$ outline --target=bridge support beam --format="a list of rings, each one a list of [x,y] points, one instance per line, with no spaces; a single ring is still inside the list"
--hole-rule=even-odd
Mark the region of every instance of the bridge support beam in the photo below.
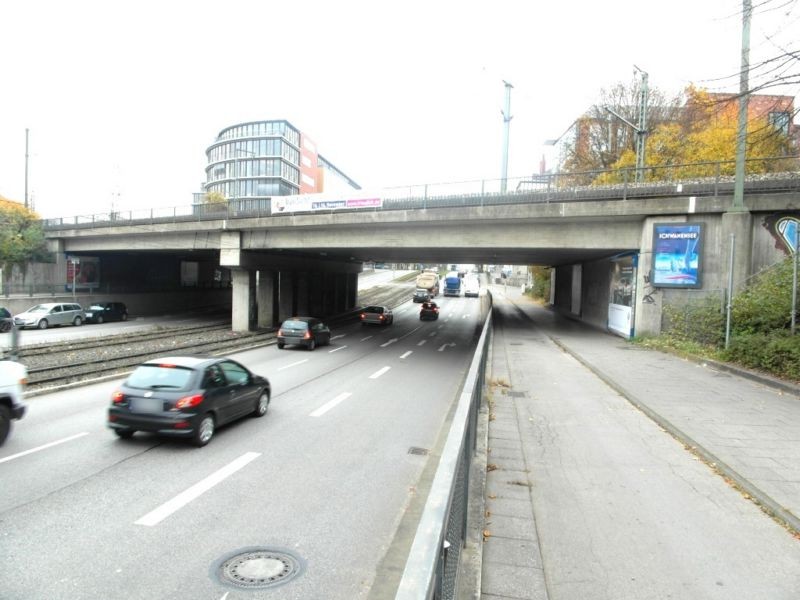
[[[255,296],[256,284],[255,271],[244,269],[234,269],[231,271],[232,281],[232,331],[249,331],[254,329],[256,318],[256,300]]]
[[[295,315],[296,272],[288,270],[283,270],[279,272],[279,303],[278,320],[282,321],[287,318]]]
[[[269,328],[276,325],[277,317],[276,304],[277,282],[277,272],[272,270],[259,270],[258,283],[256,295],[258,310],[258,316],[257,323],[259,328]]]
[[[734,234],[733,292],[734,296],[743,289],[752,270],[752,235],[753,217],[749,211],[733,211],[722,214],[722,232],[723,236],[721,257],[723,264],[720,269],[720,273],[727,273],[730,260],[730,236]]]

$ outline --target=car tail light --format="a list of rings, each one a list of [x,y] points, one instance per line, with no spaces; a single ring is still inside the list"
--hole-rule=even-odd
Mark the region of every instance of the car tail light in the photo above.
[[[361,319],[365,319],[366,315],[367,314],[362,312],[360,315],[360,316]]]
[[[379,320],[384,320],[384,318],[385,318],[383,314],[382,314],[380,315],[379,316]]]
[[[187,396],[182,398],[177,401],[175,405],[175,409],[181,409],[194,407],[198,405],[202,402],[204,398],[202,394],[195,394],[197,395]]]
[[[125,402],[125,395],[120,391],[115,391],[112,395],[112,403],[116,404],[120,404]]]
[[[282,337],[283,335],[284,337],[284,333],[282,329],[279,329],[277,333],[277,335]]]
[[[173,364],[162,363],[157,365],[160,368],[174,368],[177,366]]]
[[[312,335],[311,335],[310,331],[306,331],[303,337],[303,339],[307,339],[305,340],[311,339]]]

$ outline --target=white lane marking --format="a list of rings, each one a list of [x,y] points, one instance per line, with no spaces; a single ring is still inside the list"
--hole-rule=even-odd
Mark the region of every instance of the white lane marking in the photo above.
[[[192,486],[136,521],[136,525],[154,526],[184,506],[221,482],[260,456],[262,453],[248,452]]]
[[[387,366],[385,366],[368,377],[371,379],[376,379],[384,374],[388,371],[389,371],[391,367]]]
[[[406,358],[414,352],[412,351],[407,351],[398,358],[403,359],[405,359]]]
[[[308,359],[305,359],[292,363],[283,367],[278,368],[277,370],[283,370],[308,362]]]
[[[450,347],[455,347],[456,344],[452,342],[444,344],[437,350],[440,352],[442,352],[445,348]]]
[[[361,341],[363,342],[364,341],[371,339],[373,336],[370,335],[370,336],[365,337],[360,340]]]
[[[229,594],[229,592],[225,592],[225,594],[219,599],[222,600],[226,600]]]
[[[424,340],[420,341],[417,345],[420,346],[424,345],[427,341],[428,340]]]
[[[398,339],[397,338],[393,338],[388,341],[380,345],[380,347],[385,347],[394,343],[398,341]]]
[[[341,334],[331,337],[331,340],[334,340],[339,339],[347,336],[345,335],[347,334]]]
[[[329,353],[337,352],[338,351],[347,348],[346,344],[345,346],[342,346],[329,350]]]
[[[467,314],[463,314],[462,317],[462,319],[465,319],[469,317],[469,315]]]
[[[432,337],[437,335],[437,333],[438,332],[434,331],[429,334],[429,337]]]
[[[0,463],[7,462],[33,453],[80,438],[81,437],[88,435],[88,432],[84,432],[49,443],[0,459]]]
[[[443,344],[438,350],[439,352],[443,352],[444,350],[448,345],[449,344]]]
[[[320,416],[324,414],[346,399],[352,395],[346,392],[341,394],[312,412],[309,416],[316,417]]]

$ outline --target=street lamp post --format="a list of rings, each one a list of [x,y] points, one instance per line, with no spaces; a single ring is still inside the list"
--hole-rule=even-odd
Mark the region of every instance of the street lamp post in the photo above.
[[[239,174],[239,153],[244,153],[253,157],[258,156],[256,152],[251,151],[235,147],[232,147],[232,151],[234,155],[233,165],[234,167],[234,172],[232,177],[233,189],[234,193],[231,199],[235,199],[239,197],[239,185],[240,181]]]

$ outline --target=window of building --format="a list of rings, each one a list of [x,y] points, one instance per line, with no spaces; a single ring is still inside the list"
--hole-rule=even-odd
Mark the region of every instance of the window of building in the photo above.
[[[769,112],[768,119],[770,124],[783,134],[788,136],[790,123],[790,113],[785,111],[783,112]]]

